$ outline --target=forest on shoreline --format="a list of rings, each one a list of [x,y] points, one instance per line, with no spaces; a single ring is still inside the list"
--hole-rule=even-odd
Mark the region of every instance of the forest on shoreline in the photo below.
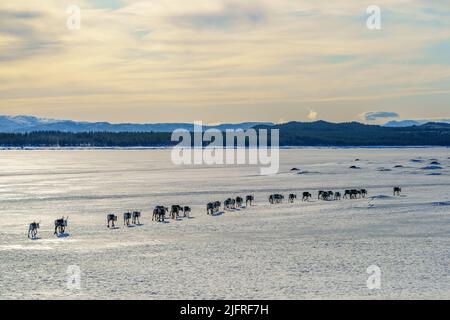
[[[374,125],[367,125],[356,122],[346,123],[331,123],[322,121],[308,123],[300,122],[293,122],[272,126],[258,126],[254,127],[257,133],[261,129],[268,129],[270,142],[270,129],[279,129],[279,146],[342,146],[450,146],[450,125],[439,123],[428,123],[421,126],[403,127],[386,127]],[[111,147],[168,147],[176,145],[179,141],[172,141],[172,132],[80,132],[41,131],[25,133],[0,133],[0,147],[7,148],[46,147],[90,147],[94,148]],[[205,147],[209,143],[204,143]]]

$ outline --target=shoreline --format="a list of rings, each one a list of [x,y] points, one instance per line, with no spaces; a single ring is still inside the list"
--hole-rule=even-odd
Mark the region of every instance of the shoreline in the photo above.
[[[131,146],[127,147],[62,147],[49,147],[0,147],[0,151],[54,151],[87,150],[128,150],[132,151],[147,150],[169,150],[175,147],[173,146],[166,146],[144,147],[135,147]],[[412,146],[280,146],[279,149],[282,150],[289,150],[312,149],[356,149],[449,149],[450,146],[416,146],[410,145]],[[206,149],[204,146],[200,149]],[[221,149],[229,149],[225,147]],[[236,149],[242,149],[240,148],[233,148]],[[199,149],[194,147],[193,149]]]

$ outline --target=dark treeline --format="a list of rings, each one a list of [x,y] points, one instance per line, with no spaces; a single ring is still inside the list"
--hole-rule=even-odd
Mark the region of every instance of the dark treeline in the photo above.
[[[280,145],[283,146],[450,146],[450,125],[441,123],[428,123],[421,126],[403,127],[386,127],[375,125],[367,125],[356,122],[346,123],[331,123],[323,121],[308,123],[292,122],[271,127],[266,129],[275,128],[280,130]]]
[[[394,128],[363,124],[354,122],[337,124],[320,121],[310,123],[293,122],[270,127],[258,127],[254,129],[280,129],[280,146],[450,146],[450,125],[433,123],[412,127]],[[143,147],[173,146],[179,142],[171,142],[171,133],[161,132],[91,132],[77,133],[50,131],[42,131],[26,133],[0,133],[0,147],[7,147]]]
[[[110,132],[91,132],[77,133],[48,131],[39,131],[41,132],[19,133],[0,133],[0,146],[5,147],[128,147],[132,146],[137,147],[148,147],[167,146],[172,145],[170,133],[138,132],[122,132],[118,133]]]

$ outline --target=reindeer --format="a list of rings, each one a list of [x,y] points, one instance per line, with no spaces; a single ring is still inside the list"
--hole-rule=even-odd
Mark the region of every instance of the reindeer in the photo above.
[[[297,195],[293,194],[289,194],[288,199],[288,200],[290,203],[294,203],[294,202],[297,197]]]
[[[156,206],[153,211],[152,221],[163,222],[164,222],[166,212],[168,212],[168,208],[163,206]]]
[[[360,191],[355,189],[351,189],[350,192],[350,199],[357,199],[359,195],[360,197],[361,193]]]
[[[351,190],[345,190],[343,198],[347,199],[351,198]]]
[[[330,200],[331,196],[332,198],[334,194],[332,191],[319,191],[318,199],[326,200]]]
[[[311,193],[307,192],[303,192],[302,201],[310,201],[308,200],[312,197]]]
[[[123,215],[124,225],[129,226],[130,224],[130,219],[132,218],[132,214],[129,212],[125,212]]]
[[[243,198],[239,196],[237,198],[236,196],[235,203],[236,207],[239,208],[242,206],[243,202]]]
[[[231,198],[229,198],[224,201],[224,209],[231,210],[236,208],[236,200]]]
[[[230,210],[231,208],[232,199],[230,198],[229,198],[225,200],[224,203],[224,210]]]
[[[213,202],[209,202],[206,206],[207,215],[213,215],[214,211],[214,204]]]
[[[336,192],[334,195],[334,200],[341,200],[341,193],[340,192]]]
[[[334,196],[334,192],[332,191],[328,191],[327,193],[326,200],[329,200],[333,198]]]
[[[216,213],[220,211],[221,206],[221,202],[219,201],[215,201],[213,204],[213,211]]]
[[[65,229],[67,226],[68,216],[65,220],[64,217],[64,216],[60,219],[56,219],[54,223],[55,227],[54,231],[54,235],[60,236],[58,235],[64,234],[65,230]]]
[[[40,222],[36,223],[37,222],[33,222],[29,224],[28,234],[28,238],[33,239],[35,239],[37,232],[40,227]]]
[[[325,196],[326,192],[321,190],[319,191],[318,192],[318,200],[322,199],[323,200],[324,198],[324,194]]]
[[[207,213],[208,215],[212,215],[220,210],[221,206],[221,202],[220,201],[216,201],[214,202],[209,202],[206,207],[207,207]],[[227,199],[224,203],[224,209],[226,209],[228,204],[227,203],[228,200],[229,200],[231,204],[231,199],[228,199]]]
[[[115,221],[117,221],[117,215],[113,214],[107,214],[107,227],[110,228],[110,222],[112,222],[112,228],[115,228]]]
[[[191,211],[191,208],[188,206],[184,206],[183,209],[183,217],[188,217],[188,219]]]
[[[272,204],[278,204],[283,202],[284,198],[284,196],[280,194],[273,194],[269,196],[269,203]]]
[[[247,195],[246,198],[246,206],[248,206],[250,202],[250,206],[252,206],[252,202],[254,201],[254,196],[252,195]]]
[[[394,196],[400,196],[402,191],[403,190],[399,187],[395,187],[394,186],[393,191]]]
[[[183,208],[179,205],[173,205],[171,206],[170,215],[171,219],[175,219],[179,217],[179,213],[182,209]]]
[[[360,192],[361,197],[364,198],[366,197],[368,192],[367,191],[366,189],[361,189]]]
[[[139,220],[141,216],[141,212],[137,211],[133,211],[135,212],[132,212],[132,223],[136,225],[140,225],[140,220]]]

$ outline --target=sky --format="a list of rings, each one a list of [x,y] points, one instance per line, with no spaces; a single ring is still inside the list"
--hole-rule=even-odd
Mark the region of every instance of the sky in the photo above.
[[[450,119],[450,2],[446,0],[338,0],[334,1],[312,0],[93,0],[17,0],[0,2],[0,115],[32,115],[41,117],[90,121],[133,122],[141,123],[202,121],[211,124],[228,122],[259,121],[277,122],[326,120],[335,122],[356,121],[375,123],[406,119]],[[375,5],[381,9],[381,28],[373,31],[367,27],[367,7]],[[72,26],[73,11],[66,11],[71,4],[80,8],[80,29]]]

